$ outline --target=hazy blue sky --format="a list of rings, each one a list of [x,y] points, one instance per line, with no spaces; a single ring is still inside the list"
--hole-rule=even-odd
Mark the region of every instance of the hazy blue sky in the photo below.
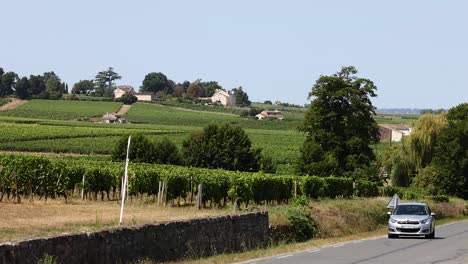
[[[14,71],[21,75],[39,74],[53,70],[71,85],[81,79],[92,79],[97,72],[111,66],[124,77],[117,84],[128,84],[138,88],[148,72],[162,72],[175,82],[200,78],[206,81],[216,80],[226,89],[242,86],[252,101],[275,100],[299,104],[306,104],[308,92],[320,74],[332,74],[345,65],[353,65],[358,68],[360,76],[372,79],[378,87],[377,96],[373,101],[377,107],[448,108],[468,100],[468,1],[413,0],[385,1],[331,1],[255,1],[251,0],[223,1],[155,1],[79,0],[73,1],[53,0],[0,0],[1,35],[0,40],[0,67]]]

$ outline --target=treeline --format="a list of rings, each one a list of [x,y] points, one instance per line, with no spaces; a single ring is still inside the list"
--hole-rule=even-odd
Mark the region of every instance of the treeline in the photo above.
[[[60,77],[52,71],[44,73],[43,75],[31,75],[28,77],[21,77],[14,72],[4,72],[3,68],[0,68],[0,97],[12,96],[13,95],[21,99],[30,99],[34,98],[45,99],[61,99],[63,94],[78,94],[112,98],[114,89],[116,88],[115,82],[122,78],[111,66],[108,69],[97,73],[94,79],[90,80],[87,79],[79,81],[73,85],[70,92],[67,84],[61,81]],[[140,87],[140,92],[145,93],[152,93],[162,100],[168,97],[174,97],[191,102],[198,98],[211,97],[217,89],[224,89],[217,81],[202,81],[200,78],[192,82],[186,81],[181,83],[177,83],[169,78],[161,72],[151,72],[146,75]],[[251,103],[246,93],[241,86],[231,90],[235,97],[236,105],[241,106],[249,106]],[[77,99],[75,96],[70,99]]]
[[[293,197],[297,195],[303,195],[313,198],[329,197],[372,196],[380,195],[377,184],[366,181],[356,181],[353,189],[353,179],[345,178],[305,176],[304,177],[258,173],[240,172],[166,165],[131,163],[129,170],[129,192],[132,197],[154,196],[158,194],[160,181],[167,182],[167,202],[180,203],[183,199],[187,203],[196,195],[198,183],[203,185],[203,202],[218,206],[225,206],[229,201],[247,205],[254,202],[258,204],[271,203],[287,203]],[[84,192],[88,198],[97,199],[116,199],[120,193],[121,183],[124,170],[124,164],[115,162],[99,162],[80,160],[67,160],[34,156],[8,155],[1,155],[0,160],[0,200],[7,198],[19,200],[36,196],[46,198],[55,198],[59,196],[69,197],[79,189],[84,188]],[[84,187],[82,184],[84,176]]]
[[[68,85],[61,81],[60,77],[52,71],[44,73],[43,75],[31,75],[29,77],[21,77],[13,71],[6,72],[0,67],[0,97],[4,97],[14,95],[21,99],[29,99],[33,98],[44,99],[58,99],[62,97],[62,95],[68,93]]]
[[[404,138],[401,144],[393,145],[384,155],[382,162],[383,167],[388,171],[394,186],[414,186],[423,188],[432,193],[443,195],[455,195],[468,200],[468,103],[463,103],[450,109],[447,113],[436,114],[427,114],[421,115],[414,125],[412,134]]]

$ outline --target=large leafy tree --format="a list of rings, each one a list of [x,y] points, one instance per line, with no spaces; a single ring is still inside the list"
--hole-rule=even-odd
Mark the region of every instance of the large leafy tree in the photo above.
[[[122,78],[118,73],[114,71],[114,68],[110,67],[107,70],[99,72],[98,73],[95,78],[95,82],[97,86],[96,91],[96,95],[101,96],[105,96],[110,97],[112,96],[113,86],[114,82]]]
[[[172,91],[171,87],[171,83],[167,76],[160,72],[151,72],[146,75],[144,79],[140,88],[141,93],[142,92],[148,92],[152,93],[163,92],[171,93]]]
[[[434,150],[430,164],[420,171],[416,177],[414,184],[436,194],[437,193],[456,195],[468,200],[468,114],[468,103],[463,103],[449,110],[447,117],[448,124],[441,132],[433,144],[433,150]]]
[[[252,171],[259,171],[260,150],[256,149],[252,149],[250,140],[245,132],[242,128],[230,125],[225,123],[221,125],[217,124],[211,124],[205,127],[202,131],[193,133],[188,140],[183,142],[182,153],[186,164],[197,167],[214,168],[222,168],[227,170]]]
[[[93,81],[91,80],[80,80],[80,81],[74,84],[71,91],[74,94],[89,94],[94,90],[95,86]]]
[[[357,77],[357,71],[354,66],[343,67],[337,74],[329,76],[320,76],[309,94],[309,98],[314,98],[306,112],[304,122],[300,128],[306,135],[306,139],[301,149],[301,154],[298,167],[301,174],[326,176],[333,175],[342,176],[340,175],[351,176],[356,170],[367,169],[376,158],[370,146],[378,141],[378,127],[373,117],[376,108],[372,105],[370,98],[376,96],[375,92],[377,88],[371,80]]]
[[[2,68],[0,68],[0,97],[2,97],[10,95],[14,93],[14,87],[16,82],[18,78],[17,74],[13,72],[9,72],[5,73],[4,72]]]
[[[21,99],[29,99],[31,96],[31,92],[28,78],[27,77],[23,77],[17,81],[15,87],[15,92],[17,97]]]
[[[239,88],[235,88],[231,90],[233,91],[235,98],[235,102],[237,106],[241,106],[242,107],[251,105],[251,101],[250,101],[248,96],[246,92],[244,92],[242,87],[240,86]]]

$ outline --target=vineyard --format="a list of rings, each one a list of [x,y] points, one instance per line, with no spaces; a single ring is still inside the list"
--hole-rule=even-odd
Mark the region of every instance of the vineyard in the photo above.
[[[191,202],[197,191],[195,187],[202,183],[203,189],[203,204],[213,206],[226,206],[227,202],[236,202],[247,206],[251,203],[262,204],[278,204],[287,203],[293,196],[303,194],[312,198],[327,197],[374,196],[379,194],[378,186],[374,183],[363,181],[358,181],[353,189],[353,179],[332,177],[324,178],[309,176],[301,177],[286,175],[272,175],[261,173],[252,173],[205,169],[166,165],[142,164],[131,164],[129,172],[129,195],[134,198],[140,197],[155,198],[158,194],[160,181],[167,183],[167,202],[180,204],[182,200],[186,204]],[[0,178],[0,201],[5,198],[20,200],[36,196],[47,198],[55,198],[59,196],[69,197],[77,194],[79,189],[84,188],[84,192],[89,199],[116,199],[120,193],[120,188],[125,164],[102,161],[93,161],[81,159],[70,159],[50,158],[22,155],[1,155],[0,160],[1,167]],[[82,186],[83,176],[86,181]]]
[[[123,103],[111,102],[92,102],[61,100],[43,100],[35,99],[37,100],[32,100],[25,104],[13,110],[1,111],[0,116],[10,116],[30,118],[66,120],[86,119],[88,118],[101,116],[107,112],[116,112]]]
[[[133,123],[142,123],[177,126],[191,126],[202,127],[212,122],[219,123],[228,123],[239,126],[243,128],[276,130],[294,130],[299,126],[303,119],[303,115],[295,113],[284,113],[285,119],[280,121],[278,120],[256,120],[252,118],[241,118],[240,116],[231,114],[208,111],[195,111],[188,109],[183,109],[156,104],[136,103],[130,109],[126,116],[127,120]]]

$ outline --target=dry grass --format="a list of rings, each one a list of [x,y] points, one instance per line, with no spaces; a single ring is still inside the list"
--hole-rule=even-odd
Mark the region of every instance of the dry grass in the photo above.
[[[39,237],[50,236],[65,233],[71,233],[104,229],[118,226],[120,209],[120,203],[116,201],[93,201],[69,200],[67,204],[62,200],[37,201],[30,202],[26,201],[20,204],[5,202],[0,203],[0,242]],[[146,203],[143,201],[135,201],[126,203],[124,214],[124,225],[128,226],[171,221],[230,214],[233,210],[218,210],[212,209],[198,210],[192,207],[182,207],[158,206],[154,203]]]

